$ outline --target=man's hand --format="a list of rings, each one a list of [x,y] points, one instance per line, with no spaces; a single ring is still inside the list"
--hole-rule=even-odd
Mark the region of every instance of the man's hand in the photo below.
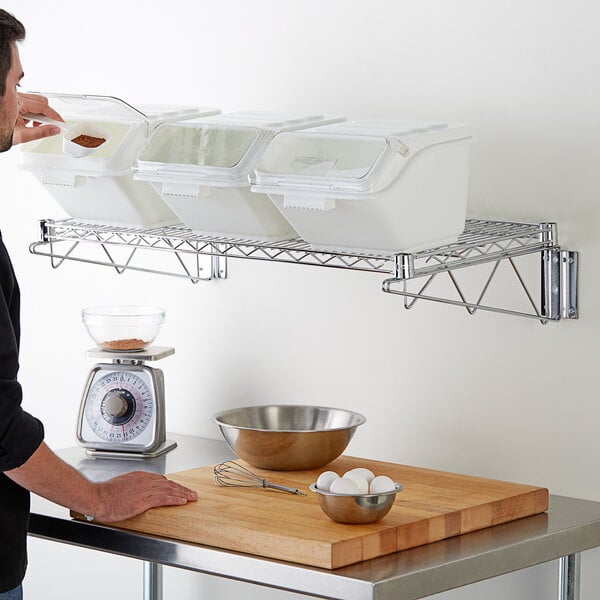
[[[99,501],[97,511],[91,513],[94,518],[103,522],[111,522],[123,520],[135,516],[152,507],[182,505],[197,500],[197,493],[158,474],[140,471],[135,471],[124,474],[102,483],[96,483]]]
[[[33,94],[19,93],[20,104],[19,109],[19,114],[13,135],[13,144],[17,144],[39,139],[55,135],[61,132],[61,129],[53,125],[41,125],[40,123],[32,122],[32,126],[26,126],[30,122],[21,116],[28,113],[44,115],[56,120],[63,121],[62,116],[49,106],[48,99],[43,96]]]
[[[8,477],[23,487],[41,496],[84,515],[90,515],[102,522],[112,522],[126,519],[153,507],[185,504],[197,499],[197,493],[158,474],[136,471],[121,475],[102,483],[93,483],[80,472],[63,461],[57,456],[43,443],[22,466],[5,472]]]

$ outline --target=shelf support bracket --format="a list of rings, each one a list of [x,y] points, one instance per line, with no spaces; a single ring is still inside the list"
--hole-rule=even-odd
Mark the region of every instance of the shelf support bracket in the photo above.
[[[561,318],[574,319],[578,318],[578,296],[577,292],[578,276],[578,253],[573,251],[561,251],[558,247],[542,251],[541,275],[542,279],[541,291],[542,295],[541,302],[542,308],[541,312],[543,317],[549,320],[557,320]]]
[[[577,293],[578,275],[578,253],[573,251],[563,251],[555,247],[540,250],[541,260],[541,293],[540,308],[538,309],[525,281],[511,256],[496,260],[476,301],[468,302],[450,267],[428,276],[425,282],[417,292],[408,292],[407,283],[415,274],[412,256],[403,254],[397,255],[395,264],[396,278],[384,280],[382,288],[384,292],[404,296],[404,308],[411,309],[418,300],[426,300],[464,307],[471,316],[478,310],[494,312],[537,319],[544,324],[550,321],[557,321],[561,319],[578,319],[578,297]],[[507,259],[532,308],[532,313],[510,310],[484,305],[482,301],[501,261]],[[445,271],[449,277],[452,285],[461,300],[453,300],[449,298],[425,295],[425,291],[436,276]],[[548,244],[553,240],[547,239]]]
[[[116,236],[112,236],[110,231],[104,232],[85,230],[80,235],[71,230],[73,237],[63,238],[56,236],[54,220],[39,220],[41,241],[30,244],[30,252],[37,255],[49,257],[52,268],[56,269],[66,260],[111,267],[120,275],[128,270],[167,275],[185,278],[193,282],[227,279],[227,257],[213,254],[209,255],[187,249],[181,249],[171,239],[161,237],[162,247],[158,248],[153,244],[143,244],[139,241],[145,241],[145,237],[140,234],[137,243],[130,243],[129,238],[130,233],[126,231]],[[175,254],[175,259],[184,274],[133,264],[133,259],[157,250],[166,250],[171,255]],[[88,250],[99,249],[101,258],[90,258]],[[117,253],[124,255],[122,261],[116,258]]]

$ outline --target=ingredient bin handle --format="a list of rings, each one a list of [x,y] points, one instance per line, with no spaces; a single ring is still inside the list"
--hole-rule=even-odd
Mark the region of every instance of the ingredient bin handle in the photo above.
[[[200,185],[192,183],[170,182],[163,181],[157,184],[159,185],[163,194],[169,196],[180,196],[199,197],[207,193],[201,194],[202,187]]]
[[[336,205],[335,197],[333,198],[317,195],[313,195],[288,193],[284,195],[283,208],[292,208],[311,209],[315,210],[326,211],[334,209]]]

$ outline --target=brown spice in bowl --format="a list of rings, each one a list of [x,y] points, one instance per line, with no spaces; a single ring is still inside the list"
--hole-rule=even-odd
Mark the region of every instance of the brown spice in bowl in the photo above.
[[[124,339],[108,341],[103,342],[98,345],[105,350],[130,350],[140,350],[144,348],[149,345],[149,342],[136,338],[131,338],[129,339]]]
[[[73,142],[83,147],[90,148],[96,148],[103,144],[106,140],[105,138],[101,138],[82,134],[70,140]]]

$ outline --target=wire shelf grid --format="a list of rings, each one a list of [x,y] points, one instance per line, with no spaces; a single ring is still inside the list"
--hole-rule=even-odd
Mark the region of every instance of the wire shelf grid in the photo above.
[[[198,235],[182,225],[149,229],[92,224],[70,219],[42,221],[42,241],[31,244],[31,253],[52,257],[76,260],[72,250],[69,256],[61,255],[57,246],[67,244],[99,244],[105,247],[121,247],[186,254],[198,254],[229,258],[238,258],[302,264],[383,273],[399,279],[408,279],[479,263],[538,251],[553,245],[552,224],[517,223],[474,219],[467,220],[465,230],[456,243],[410,254],[357,253],[315,249],[300,238],[276,242],[266,242],[242,239]]]

